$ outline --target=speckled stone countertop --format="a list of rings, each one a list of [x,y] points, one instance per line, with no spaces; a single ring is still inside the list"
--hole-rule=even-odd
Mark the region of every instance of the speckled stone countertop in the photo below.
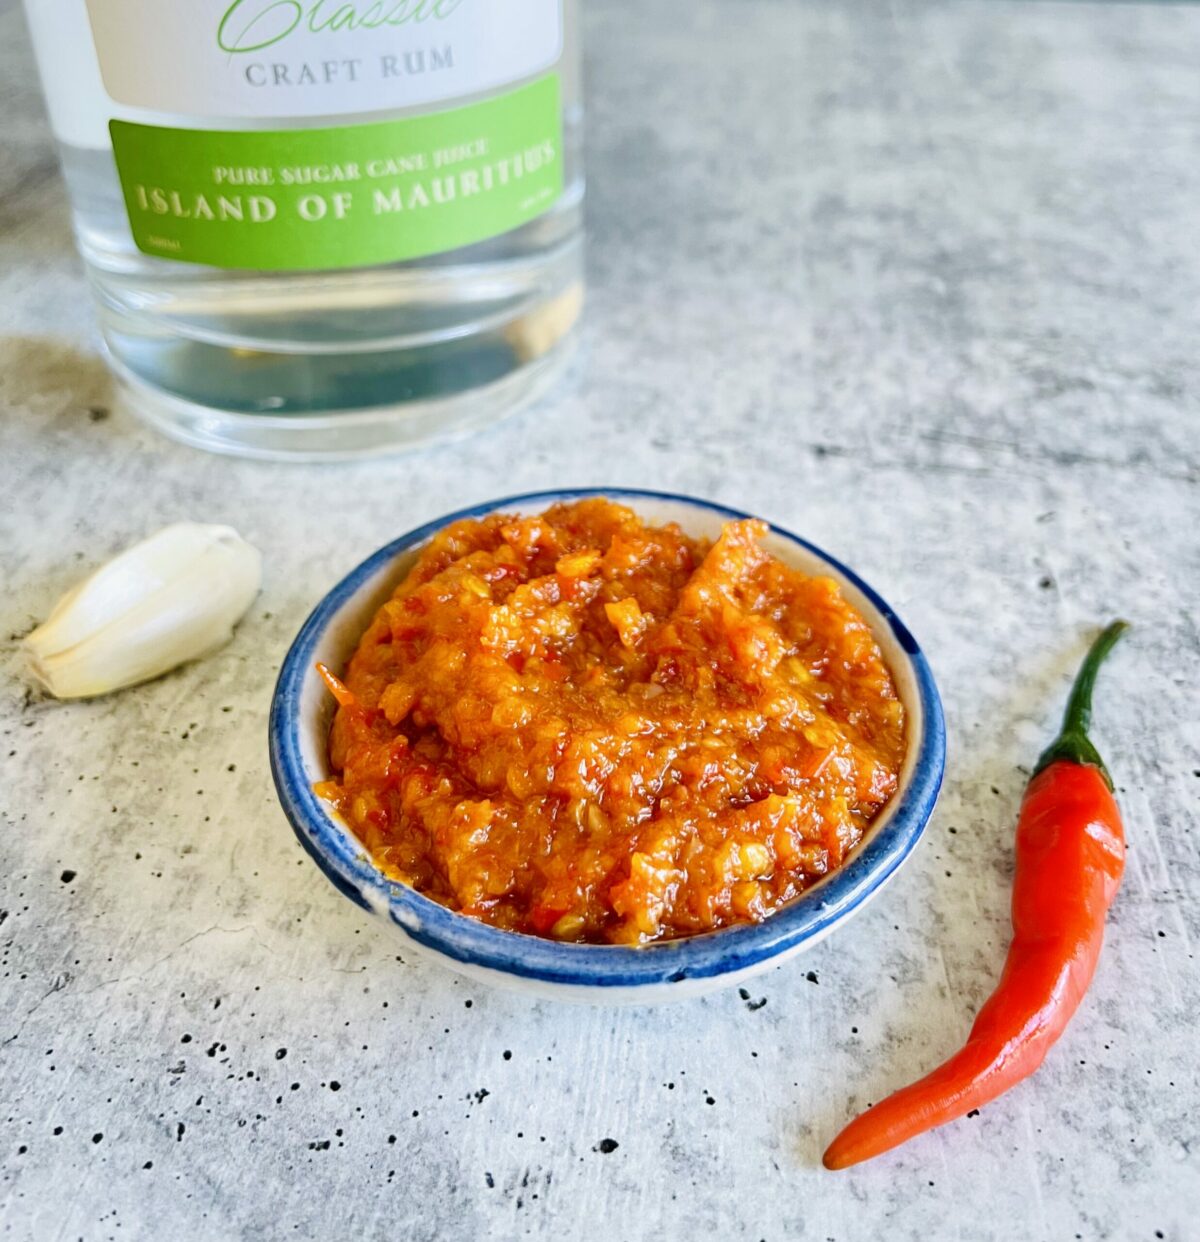
[[[610,1239],[1196,1239],[1200,1225],[1198,1124],[1200,686],[1200,366],[1200,8],[1183,5],[828,3],[588,0],[591,286],[584,347],[569,379],[542,405],[465,444],[378,464],[323,469],[235,463],[174,446],[131,421],[103,371],[19,12],[0,0],[0,627],[6,646],[0,701],[0,1236],[9,1239],[189,1238]],[[399,952],[390,931],[339,897],[299,850],[272,794],[264,738],[269,693],[282,653],[310,606],[352,563],[401,530],[500,491],[599,481],[685,490],[751,509],[805,534],[856,566],[897,605],[926,648],[942,687],[951,735],[946,787],[923,845],[896,883],[851,926],[750,989],[657,1010],[566,1008],[491,991]],[[995,979],[1008,934],[1012,823],[1027,767],[1049,735],[1092,625],[1119,610],[1137,627],[1104,675],[1096,728],[1128,819],[1129,865],[1093,993],[1039,1075],[999,1102],[878,1162],[839,1176],[819,1169],[821,1148],[848,1115],[951,1050]],[[183,517],[231,523],[265,551],[265,591],[230,647],[146,688],[85,704],[59,705],[25,689],[14,642],[86,568],[158,525]]]

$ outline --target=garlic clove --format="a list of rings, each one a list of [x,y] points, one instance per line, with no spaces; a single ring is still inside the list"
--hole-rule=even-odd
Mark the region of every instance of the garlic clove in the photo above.
[[[232,528],[180,522],[167,527],[114,557],[62,597],[43,624],[28,637],[51,649],[64,650],[87,637],[120,616],[154,590],[163,587],[179,574],[181,567],[193,562],[215,543],[238,543],[241,539]]]
[[[24,639],[35,676],[58,698],[89,697],[147,680],[224,645],[257,594],[261,583],[261,554],[229,527],[184,523],[168,527],[117,556],[61,598],[45,622]]]

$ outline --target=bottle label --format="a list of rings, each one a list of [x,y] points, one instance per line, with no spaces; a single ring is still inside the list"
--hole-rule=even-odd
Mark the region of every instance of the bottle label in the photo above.
[[[88,0],[89,14],[105,89],[116,103],[179,115],[210,118],[293,118],[342,116],[421,106],[491,91],[544,73],[559,60],[562,48],[562,0],[235,0]]]
[[[224,131],[168,128],[114,120],[109,128],[135,243],[145,254],[225,267],[265,270],[327,269],[398,261],[455,249],[505,232],[544,213],[562,193],[563,175],[558,76],[554,74],[482,102],[422,116],[367,124],[302,130]]]
[[[562,53],[562,0],[363,0],[194,0],[148,5],[142,0],[87,0],[105,89],[125,114],[109,123],[114,155],[136,246],[146,254],[185,262],[261,270],[313,270],[381,264],[452,250],[511,230],[547,211],[563,193],[561,88],[555,67]]]

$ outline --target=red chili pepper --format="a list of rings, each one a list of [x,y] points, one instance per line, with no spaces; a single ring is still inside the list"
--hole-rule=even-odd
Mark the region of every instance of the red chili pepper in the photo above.
[[[839,1170],[874,1157],[924,1132],[986,1104],[1035,1071],[1068,1024],[1092,980],[1101,948],[1105,916],[1121,883],[1125,850],[1123,827],[1108,772],[1087,735],[1093,686],[1100,665],[1127,626],[1119,620],[1103,630],[1087,655],[1071,692],[1061,733],[1041,757],[1023,798],[1016,836],[1016,866],[1012,904],[1013,936],[1000,982],[979,1013],[963,1049],[923,1079],[894,1093],[847,1125],[824,1153],[824,1165]]]

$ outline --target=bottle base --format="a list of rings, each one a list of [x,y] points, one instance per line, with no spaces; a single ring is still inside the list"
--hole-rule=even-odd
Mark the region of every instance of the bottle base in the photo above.
[[[499,380],[447,397],[375,405],[365,408],[294,414],[245,413],[200,404],[150,385],[123,363],[110,347],[106,349],[108,363],[126,393],[131,411],[143,422],[176,441],[214,453],[263,460],[305,462],[354,460],[400,453],[434,443],[461,439],[528,406],[553,385],[575,352],[577,332],[571,329],[545,352]]]

